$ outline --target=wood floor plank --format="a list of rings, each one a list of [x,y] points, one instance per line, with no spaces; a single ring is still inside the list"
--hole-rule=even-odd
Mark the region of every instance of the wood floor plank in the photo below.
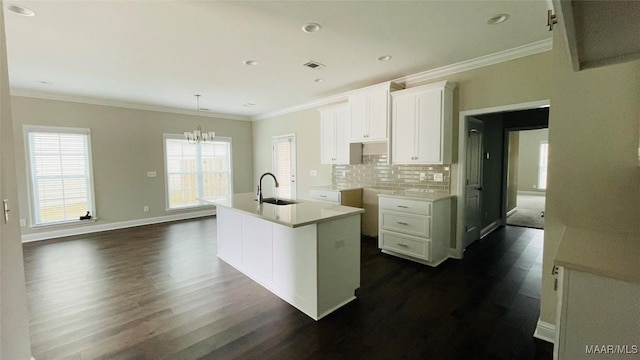
[[[542,231],[515,227],[502,228],[466,249],[464,261],[449,259],[436,269],[380,253],[376,239],[362,238],[361,287],[357,291],[357,299],[317,323],[216,257],[216,218],[204,218],[24,244],[25,271],[29,305],[32,352],[36,360],[64,359],[346,359],[552,359],[552,346],[532,338],[539,312],[539,297],[542,267]]]

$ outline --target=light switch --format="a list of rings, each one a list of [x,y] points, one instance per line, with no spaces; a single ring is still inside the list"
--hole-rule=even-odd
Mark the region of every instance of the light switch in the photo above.
[[[315,170],[310,170],[310,176],[317,176],[317,171]]]
[[[157,175],[156,171],[147,171],[147,177],[152,178],[156,177]]]

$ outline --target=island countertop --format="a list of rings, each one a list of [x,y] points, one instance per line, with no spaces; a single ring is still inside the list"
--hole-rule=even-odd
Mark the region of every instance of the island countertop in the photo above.
[[[225,197],[205,197],[197,199],[205,203],[228,208],[269,221],[294,228],[357,214],[363,213],[365,209],[344,206],[328,203],[305,200],[295,200],[298,204],[284,205],[276,205],[268,203],[258,204],[255,193],[241,193],[232,195]]]
[[[634,235],[566,227],[563,232],[561,241],[555,256],[554,265],[577,270],[624,281],[640,284],[640,266],[637,261],[640,257],[640,239],[638,235]]]

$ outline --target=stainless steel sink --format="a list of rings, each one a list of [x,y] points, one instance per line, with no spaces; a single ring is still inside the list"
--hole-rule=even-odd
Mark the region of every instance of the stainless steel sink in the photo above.
[[[263,201],[264,203],[268,203],[276,205],[286,205],[297,204],[301,202],[287,199],[281,199],[270,197],[272,198],[264,198]]]

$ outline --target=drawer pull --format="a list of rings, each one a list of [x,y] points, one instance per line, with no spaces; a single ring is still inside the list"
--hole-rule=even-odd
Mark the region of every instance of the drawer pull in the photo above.
[[[397,224],[404,225],[409,225],[409,223],[403,222],[398,221]]]
[[[408,248],[409,248],[409,246],[405,244],[401,243],[396,244],[401,247]]]
[[[327,196],[325,195],[319,195],[319,197],[323,198],[327,198]]]
[[[398,208],[405,208],[405,209],[409,207],[407,206],[401,205],[397,205]]]

